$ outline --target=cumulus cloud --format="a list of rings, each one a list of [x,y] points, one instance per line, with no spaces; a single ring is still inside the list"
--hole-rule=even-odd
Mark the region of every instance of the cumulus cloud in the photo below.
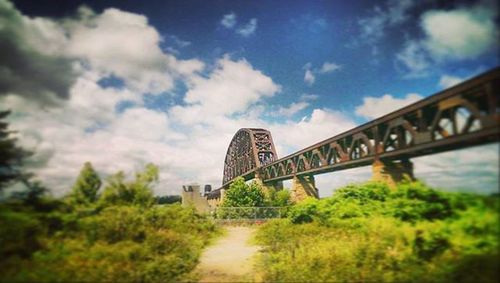
[[[233,12],[230,13],[225,15],[224,15],[220,22],[220,24],[226,28],[231,29],[235,26],[237,22],[236,18],[236,14]]]
[[[91,68],[105,76],[113,75],[123,79],[129,87],[143,93],[159,93],[173,89],[175,79],[179,76],[188,76],[203,69],[205,65],[200,61],[195,59],[187,60],[178,60],[173,56],[162,52],[159,46],[162,39],[156,29],[149,25],[146,16],[126,12],[112,8],[108,8],[101,14],[87,16],[84,21],[72,21],[68,23],[71,39],[68,44],[67,51],[70,55],[81,58],[90,64]]]
[[[76,77],[69,59],[57,54],[51,54],[49,46],[42,44],[42,42],[61,39],[61,30],[54,26],[48,21],[23,17],[10,2],[0,0],[0,7],[0,60],[0,96],[14,93],[46,104],[56,104],[59,98],[68,98],[69,90]]]
[[[272,122],[264,120],[266,115],[268,99],[280,93],[281,86],[245,59],[219,58],[211,69],[204,69],[205,63],[195,59],[180,60],[160,49],[161,37],[144,16],[115,9],[108,9],[99,14],[82,7],[76,17],[63,19],[29,18],[16,12],[24,24],[23,39],[31,49],[42,45],[44,50],[36,50],[40,55],[70,60],[76,71],[67,89],[67,99],[58,107],[42,107],[28,96],[12,92],[0,96],[0,104],[15,111],[10,117],[11,128],[15,129],[22,145],[35,152],[27,166],[55,193],[60,195],[68,192],[83,162],[91,161],[103,177],[121,170],[131,173],[151,161],[160,167],[160,184],[155,189],[158,194],[178,194],[182,184],[194,182],[217,185],[221,183],[225,151],[235,132],[241,127],[263,127],[271,130],[279,155],[282,156],[355,127],[354,119],[342,112],[324,108],[307,111],[301,120],[288,119]],[[162,110],[148,109],[143,93],[170,89],[177,80],[186,86],[182,104],[174,105]],[[304,94],[298,103],[282,106],[284,115],[293,112],[316,99],[318,95]],[[124,81],[123,87],[104,87],[98,83],[110,74]],[[129,46],[118,46],[126,34],[138,41]],[[132,105],[123,109],[117,106],[128,101]],[[92,40],[97,46],[85,45],[84,40]],[[141,51],[150,49],[152,54],[134,54]],[[53,77],[63,75],[61,70],[54,70]],[[348,180],[350,175],[346,172],[341,178]],[[146,73],[136,74],[141,69]],[[327,185],[324,178],[320,183]],[[2,17],[2,22],[10,19]]]
[[[243,111],[261,99],[272,96],[280,91],[281,87],[261,72],[255,69],[244,59],[236,61],[231,60],[227,55],[217,61],[215,68],[208,78],[200,76],[192,79],[184,100],[188,106],[176,106],[171,110],[174,117],[183,123],[190,124],[205,121],[220,114],[229,115]]]
[[[313,109],[312,113],[302,118],[299,122],[289,121],[284,124],[271,125],[270,129],[273,135],[274,140],[278,142],[284,151],[285,152],[278,152],[288,154],[293,152],[293,150],[297,150],[338,134],[355,127],[355,124],[349,116],[342,112],[329,109]]]
[[[433,57],[440,60],[449,58],[464,59],[473,58],[486,52],[498,44],[498,33],[495,24],[495,20],[496,12],[485,7],[476,7],[472,9],[460,9],[449,11],[431,11],[427,12],[422,16],[421,21],[422,28],[426,35],[424,44]]]
[[[381,97],[363,97],[363,103],[355,108],[355,112],[358,116],[363,117],[367,119],[374,119],[384,115],[408,105],[417,101],[424,98],[418,94],[410,93],[404,98],[396,98],[389,94],[386,94]]]
[[[237,30],[237,33],[244,37],[247,37],[255,33],[255,32],[257,28],[257,20],[256,18],[252,18],[247,24]]]
[[[420,25],[425,37],[418,39],[408,39],[403,48],[396,56],[396,61],[401,64],[408,77],[420,77],[428,74],[430,67],[448,61],[457,61],[475,58],[493,50],[499,46],[498,38],[499,34],[495,24],[495,18],[497,14],[495,7],[489,7],[489,5],[478,5],[467,9],[463,8],[451,10],[433,10],[426,12],[421,16]]]

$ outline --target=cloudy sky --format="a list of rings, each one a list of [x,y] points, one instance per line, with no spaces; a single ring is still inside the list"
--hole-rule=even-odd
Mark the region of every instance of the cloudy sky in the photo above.
[[[283,156],[437,92],[499,65],[497,50],[500,46],[496,1],[418,1],[414,0],[362,1],[60,1],[0,1],[0,108],[14,110],[9,119],[23,146],[36,152],[27,165],[57,196],[67,192],[84,162],[89,160],[103,177],[119,170],[134,172],[150,161],[161,167],[161,182],[155,190],[159,194],[179,193],[182,184],[195,182],[217,186],[221,184],[224,155],[234,133],[241,127],[263,127],[272,132],[279,156]],[[468,189],[490,193],[498,188],[498,144],[481,147],[414,159],[417,176],[430,184],[450,190]],[[329,195],[338,186],[370,178],[370,168],[366,167],[316,176],[321,196]]]

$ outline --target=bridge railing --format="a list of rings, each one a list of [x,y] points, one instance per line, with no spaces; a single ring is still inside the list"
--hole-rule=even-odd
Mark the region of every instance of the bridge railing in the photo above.
[[[247,222],[264,221],[271,219],[281,218],[286,217],[289,207],[218,207],[211,210],[210,214],[215,220],[225,222],[232,222],[245,221]]]

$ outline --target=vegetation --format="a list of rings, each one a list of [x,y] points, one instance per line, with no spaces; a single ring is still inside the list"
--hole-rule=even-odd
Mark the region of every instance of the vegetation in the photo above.
[[[157,167],[151,164],[147,165],[144,171],[137,173],[134,180],[127,182],[123,173],[111,176],[102,194],[97,194],[100,182],[99,178],[88,162],[83,168],[69,196],[61,200],[45,198],[39,201],[47,203],[45,211],[41,211],[20,202],[12,201],[0,205],[0,240],[2,244],[0,248],[0,282],[70,282],[115,282],[119,281],[136,282],[159,282],[185,279],[188,273],[195,267],[202,248],[216,232],[214,224],[190,209],[182,208],[179,204],[160,206],[154,205],[151,187],[158,174]]]
[[[271,188],[267,189],[262,188],[258,183],[254,181],[250,184],[246,183],[243,177],[237,177],[234,182],[232,182],[228,190],[225,192],[224,199],[221,205],[223,207],[261,207],[265,206],[272,207],[284,207],[292,204],[289,192],[288,190],[281,190],[277,191]]]
[[[202,248],[216,232],[216,226],[203,216],[196,214],[194,210],[183,208],[178,204],[158,206],[151,190],[158,179],[158,167],[149,163],[142,172],[138,172],[133,180],[128,180],[122,171],[109,177],[100,194],[101,179],[90,163],[85,163],[69,195],[61,199],[48,197],[46,188],[39,182],[30,180],[31,176],[22,171],[22,161],[28,154],[18,146],[7,130],[7,123],[0,122],[0,192],[4,192],[9,185],[21,182],[25,184],[26,189],[14,194],[4,194],[0,207],[0,282],[167,282],[189,279],[189,273],[196,265]],[[9,112],[0,112],[0,119],[4,119]]]
[[[244,177],[238,177],[231,184],[229,188],[225,193],[223,202],[222,202],[221,206],[226,207],[260,207],[264,206],[265,200],[265,196],[263,191],[257,183],[253,182],[249,185],[245,183]]]
[[[400,184],[396,191],[391,191],[386,185],[379,183],[367,183],[363,185],[351,185],[337,191],[332,197],[320,200],[309,199],[292,207],[287,219],[274,220],[265,224],[259,229],[256,240],[266,248],[259,260],[259,266],[264,271],[264,281],[325,282],[499,282],[498,267],[500,263],[498,237],[500,230],[499,214],[500,202],[498,196],[489,197],[467,194],[439,192],[419,182]]]
[[[0,111],[0,191],[12,182],[26,179],[29,175],[24,173],[21,168],[23,159],[24,159],[31,154],[16,145],[16,138],[11,137],[12,131],[8,131],[8,123],[2,120],[6,118],[10,113],[10,111]]]
[[[265,189],[255,181],[249,184],[248,185],[242,177],[238,177],[230,186],[229,190],[226,191],[221,205],[216,212],[216,217],[223,219],[264,219],[277,217],[286,213],[287,206],[292,205],[289,192],[285,190],[276,191],[270,187]]]
[[[156,197],[156,202],[159,204],[168,204],[181,203],[182,201],[182,197],[179,195],[168,195],[164,196],[160,196]]]

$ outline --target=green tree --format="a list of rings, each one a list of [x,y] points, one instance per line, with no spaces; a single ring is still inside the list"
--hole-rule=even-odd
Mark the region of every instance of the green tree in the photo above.
[[[85,163],[72,189],[71,199],[77,203],[80,204],[94,203],[97,199],[97,193],[101,185],[101,180],[99,176],[92,166],[91,162],[85,162]]]
[[[157,166],[153,164],[146,164],[144,171],[136,173],[136,179],[128,183],[125,179],[125,174],[121,171],[113,175],[108,178],[106,187],[104,189],[101,199],[101,201],[107,204],[133,204],[143,206],[151,206],[155,201],[152,190],[152,188],[157,182],[159,178],[159,170]]]
[[[292,205],[291,197],[289,191],[284,189],[276,191],[275,189],[271,188],[268,189],[268,193],[266,196],[266,204],[267,206],[278,207],[283,207]]]
[[[260,207],[264,206],[265,201],[265,197],[263,192],[259,185],[255,182],[253,182],[249,185],[247,185],[242,177],[238,177],[230,186],[229,189],[225,193],[223,201],[222,206],[227,207]]]
[[[8,123],[3,120],[10,114],[10,111],[0,111],[0,190],[1,190],[11,183],[16,181],[27,180],[30,176],[22,171],[23,160],[27,157],[31,155],[31,153],[16,145],[17,139],[12,137],[13,131],[8,130]]]

